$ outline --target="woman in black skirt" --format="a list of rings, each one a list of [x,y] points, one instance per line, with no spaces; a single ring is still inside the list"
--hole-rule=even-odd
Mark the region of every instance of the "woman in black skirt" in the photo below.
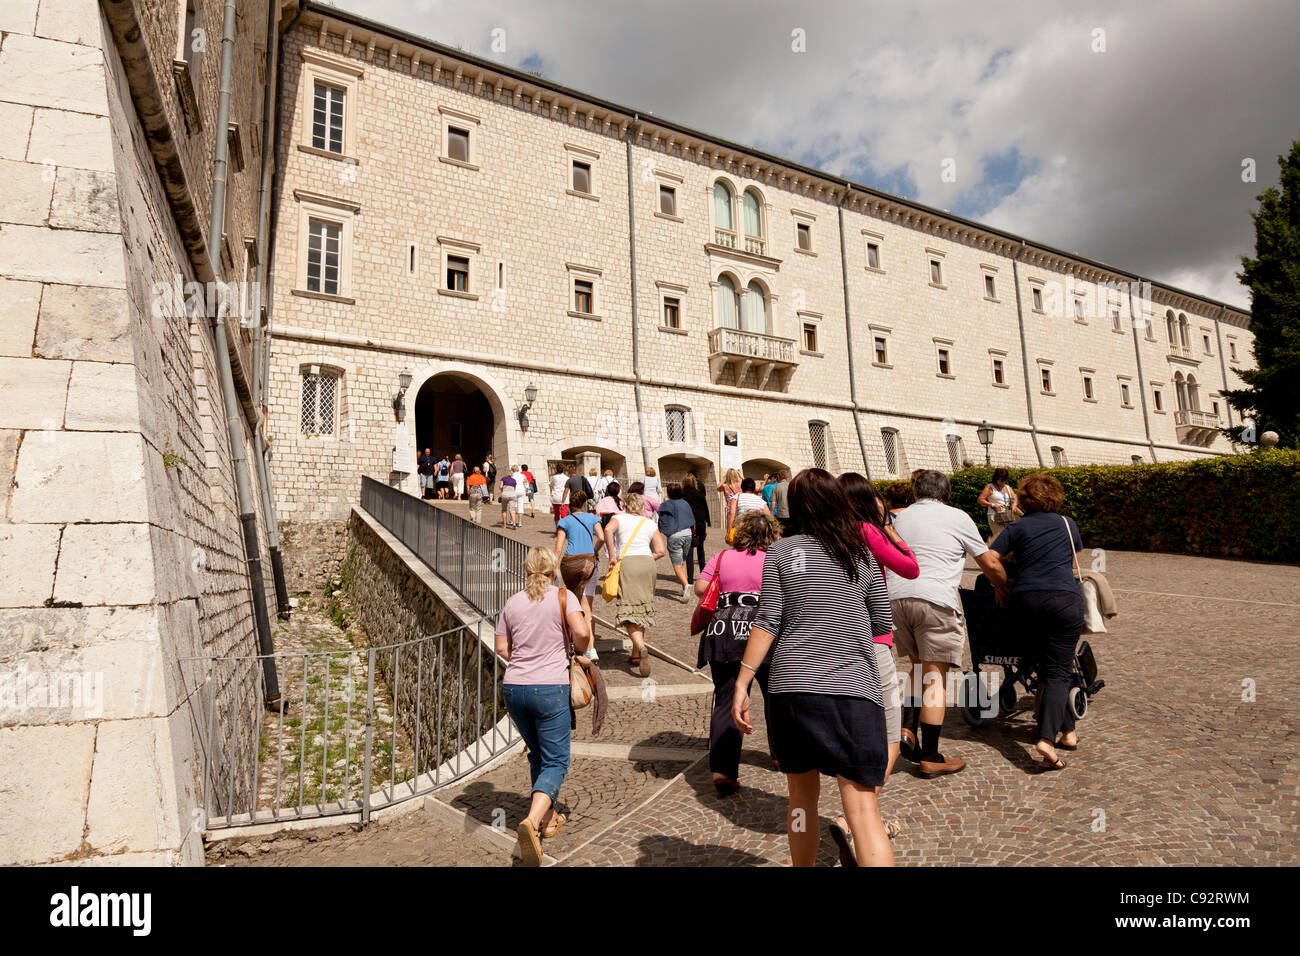
[[[817,807],[822,773],[837,779],[859,866],[893,866],[893,853],[878,808],[877,797],[889,758],[881,684],[872,637],[894,628],[883,575],[871,554],[841,485],[824,469],[806,469],[793,478],[788,495],[791,516],[801,533],[785,537],[769,548],[764,563],[758,613],[754,619],[734,691],[733,719],[742,733],[752,733],[748,687],[771,649],[767,689],[767,730],[772,753],[787,777],[789,804],[787,830],[793,865],[813,866],[821,837]]]

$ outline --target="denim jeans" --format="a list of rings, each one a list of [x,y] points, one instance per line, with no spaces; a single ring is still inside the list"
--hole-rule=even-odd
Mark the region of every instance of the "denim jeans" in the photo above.
[[[527,745],[532,791],[545,793],[554,804],[570,763],[571,721],[569,685],[503,685],[504,702],[508,713]]]

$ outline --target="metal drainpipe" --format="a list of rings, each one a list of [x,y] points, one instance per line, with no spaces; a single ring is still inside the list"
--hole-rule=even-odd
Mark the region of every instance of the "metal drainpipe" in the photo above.
[[[1225,416],[1228,429],[1232,427],[1231,407],[1223,393],[1228,390],[1227,371],[1220,327],[1220,321],[1226,313],[1226,307],[1221,306],[1219,313],[1215,320],[1215,328],[1216,344],[1220,360],[1222,383],[1221,393],[1224,403]]]
[[[850,193],[847,187],[838,207],[838,218],[846,331],[850,392],[854,421],[864,465],[865,477],[871,479],[871,470],[863,433],[857,396],[848,276],[844,216],[843,207]]]
[[[1153,463],[1158,461],[1157,455],[1151,434],[1146,393],[1146,382],[1143,370],[1140,347],[1137,331],[1137,312],[1134,306],[1133,288],[1130,282],[1128,293],[1132,329],[1139,382],[1138,386],[1142,404],[1143,421],[1146,438]],[[1141,277],[1137,277],[1137,282],[1142,283]],[[1145,314],[1143,317],[1145,325]]]
[[[632,147],[634,140],[639,138],[639,114],[634,114],[626,142],[630,265],[632,344],[632,359],[634,378],[634,392],[643,469],[650,466],[645,415],[643,411],[639,357],[638,308],[635,219],[634,181]]]
[[[211,321],[228,427],[240,520],[242,526],[251,586],[259,648],[262,657],[265,683],[264,702],[267,706],[279,705],[280,695],[275,666],[256,524],[256,517],[240,425],[238,403],[228,348],[226,324],[229,316],[227,304],[221,303]],[[236,0],[224,0],[222,53],[213,165],[212,191],[208,241],[209,255],[215,249],[214,271],[220,274],[220,258],[228,167],[228,141],[225,132],[228,128],[236,25]]]
[[[269,338],[262,320],[263,305],[269,311],[269,299],[263,295],[269,272],[267,266],[271,187],[270,176],[272,157],[278,137],[279,113],[279,62],[277,54],[277,34],[278,4],[268,4],[266,56],[268,81],[264,97],[262,150],[257,244],[258,252],[258,278],[254,294],[254,315],[257,325],[254,341],[253,382],[254,401],[257,411],[254,445],[276,595],[278,616],[282,620],[289,619],[290,607],[279,544],[278,521],[275,510],[272,473],[267,461],[263,437],[265,426],[265,395],[269,370]]]
[[[1023,312],[1022,296],[1018,273],[1019,252],[1012,260],[1013,268],[1013,284],[1015,288],[1019,333],[1022,356],[1022,364],[1026,395],[1027,413],[1032,441],[1039,467],[1043,467],[1045,463],[1041,451],[1034,417],[1030,371],[1027,352],[1027,342]],[[1021,253],[1026,246],[1025,240],[1021,240]]]

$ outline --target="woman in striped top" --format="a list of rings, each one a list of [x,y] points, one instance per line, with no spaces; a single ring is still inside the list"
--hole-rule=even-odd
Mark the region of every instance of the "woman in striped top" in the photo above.
[[[742,733],[752,733],[748,687],[770,650],[767,728],[772,753],[787,776],[789,796],[788,835],[793,865],[812,866],[821,837],[816,819],[821,773],[836,778],[860,865],[893,865],[892,851],[878,808],[877,793],[884,780],[888,755],[881,684],[872,636],[894,629],[883,574],[872,556],[841,484],[823,469],[805,469],[791,481],[788,498],[791,515],[802,533],[783,538],[768,550],[763,570],[759,608],[753,623],[735,689],[732,716]]]

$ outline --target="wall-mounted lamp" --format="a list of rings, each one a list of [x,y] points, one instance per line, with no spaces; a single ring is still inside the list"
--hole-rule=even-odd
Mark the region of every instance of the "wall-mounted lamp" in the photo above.
[[[410,369],[404,369],[399,376],[399,390],[393,394],[392,402],[397,422],[402,423],[405,419],[406,410],[404,400],[405,394],[412,382],[413,377]]]
[[[524,403],[517,408],[515,412],[521,431],[527,431],[528,427],[528,412],[536,400],[538,393],[538,389],[531,383],[525,388],[524,399]]]

